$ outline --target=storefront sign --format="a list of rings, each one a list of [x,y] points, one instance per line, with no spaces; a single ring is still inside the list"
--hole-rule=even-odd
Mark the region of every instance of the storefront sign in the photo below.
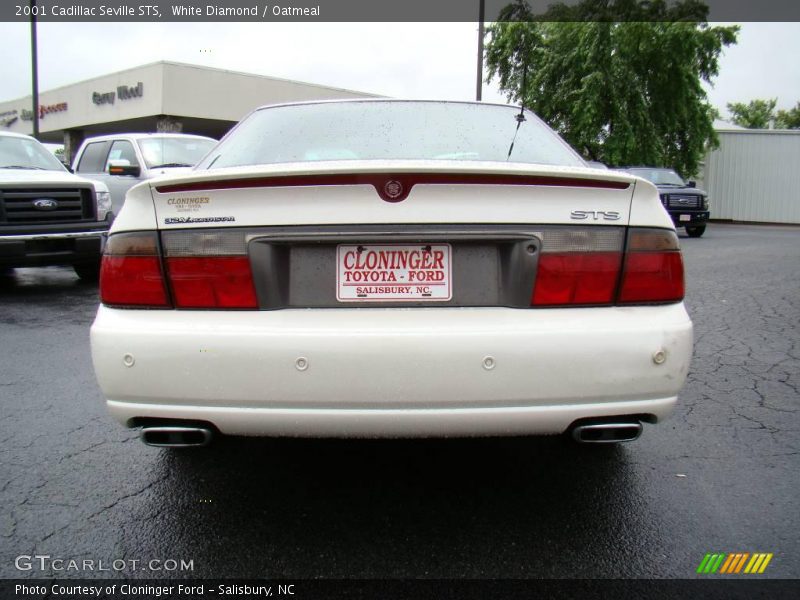
[[[92,99],[93,103],[99,106],[105,104],[114,104],[116,99],[126,100],[143,96],[143,83],[139,81],[135,87],[122,86],[118,86],[116,91],[104,92],[92,92]]]
[[[92,100],[96,105],[109,104],[114,104],[115,98],[115,92],[111,92],[103,93],[93,92],[92,96]]]
[[[63,102],[58,104],[46,105],[39,105],[38,110],[40,119],[44,118],[45,115],[58,112],[64,112],[68,110],[68,103]],[[33,111],[25,109],[22,109],[20,117],[26,121],[33,121]]]

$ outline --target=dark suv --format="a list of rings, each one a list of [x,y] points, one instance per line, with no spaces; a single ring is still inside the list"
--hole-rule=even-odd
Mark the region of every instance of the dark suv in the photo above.
[[[706,192],[695,187],[695,183],[691,181],[687,183],[673,169],[652,167],[626,167],[619,169],[648,180],[657,186],[662,203],[670,215],[676,227],[685,227],[687,234],[691,237],[699,237],[703,235],[710,216],[709,209],[709,201]]]

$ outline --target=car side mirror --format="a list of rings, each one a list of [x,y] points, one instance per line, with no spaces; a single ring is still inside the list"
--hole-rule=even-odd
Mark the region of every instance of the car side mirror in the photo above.
[[[696,188],[696,181],[692,180],[691,180],[686,184],[691,188]]]
[[[131,165],[129,160],[119,159],[121,160],[110,160],[108,166],[108,174],[115,176],[129,176],[138,177],[142,171],[138,165]]]

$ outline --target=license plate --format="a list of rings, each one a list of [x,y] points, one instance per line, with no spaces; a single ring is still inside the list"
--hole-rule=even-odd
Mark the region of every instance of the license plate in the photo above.
[[[337,300],[344,302],[449,301],[452,297],[451,281],[452,277],[451,260],[452,250],[450,244],[397,244],[377,245],[368,244],[364,245],[338,245],[337,250]]]
[[[687,215],[683,214],[679,216],[679,220],[682,222],[692,221],[691,220],[691,215]]]

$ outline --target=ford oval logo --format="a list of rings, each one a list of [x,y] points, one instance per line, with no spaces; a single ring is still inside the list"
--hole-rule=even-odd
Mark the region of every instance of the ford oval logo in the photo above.
[[[58,203],[55,199],[49,198],[41,198],[34,201],[33,205],[36,209],[44,211],[50,211],[54,210],[58,208]]]

